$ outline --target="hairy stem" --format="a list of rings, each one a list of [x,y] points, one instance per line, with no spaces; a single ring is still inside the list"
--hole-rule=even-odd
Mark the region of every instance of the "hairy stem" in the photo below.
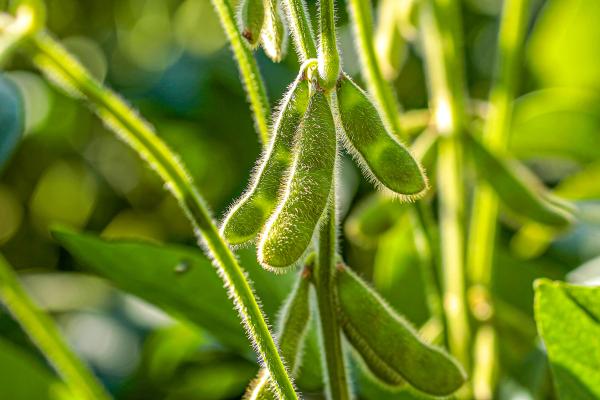
[[[256,62],[249,48],[246,44],[239,30],[235,20],[234,12],[229,0],[211,0],[232,47],[233,53],[238,65],[242,80],[247,93],[260,139],[265,145],[268,141],[269,135],[269,127],[270,109],[265,87]]]
[[[72,390],[79,398],[93,400],[106,400],[111,398],[90,370],[72,351],[64,340],[58,328],[50,317],[41,310],[37,306],[24,290],[13,270],[0,253],[0,298],[8,310],[19,323],[23,329],[44,355],[49,362]]]
[[[319,10],[319,26],[320,30],[319,51],[318,60],[319,58],[319,82],[322,87],[327,90],[332,89],[336,85],[340,72],[340,57],[338,52],[335,25],[334,4],[334,0],[319,0],[320,9]]]
[[[443,280],[443,302],[446,319],[448,344],[451,352],[468,370],[470,365],[469,340],[470,335],[465,294],[464,237],[463,216],[464,190],[463,185],[461,136],[464,132],[465,124],[465,83],[464,79],[460,16],[458,4],[455,0],[428,0],[421,6],[421,23],[431,103],[433,110],[435,127],[440,137],[438,148],[438,183],[440,224],[440,251]]]
[[[490,322],[493,312],[490,290],[496,231],[496,223],[498,211],[498,199],[489,185],[479,181],[475,189],[473,208],[470,227],[468,269],[471,286],[469,293],[471,308],[474,317],[481,324],[476,333],[475,359],[484,361],[475,364],[473,373],[475,396],[482,399],[492,399],[495,388],[495,365],[497,361],[495,332]],[[512,113],[512,105],[517,88],[522,49],[529,14],[530,0],[505,0],[498,40],[498,50],[496,76],[490,94],[490,109],[483,135],[483,142],[492,149],[502,150],[506,148]]]
[[[284,399],[297,399],[296,394],[252,289],[236,259],[226,242],[221,238],[204,201],[195,187],[189,174],[175,155],[155,134],[152,128],[119,97],[96,81],[60,44],[43,32],[34,36],[30,42],[29,53],[34,63],[55,83],[72,94],[88,101],[95,112],[111,129],[146,161],[158,173],[189,219],[199,240],[204,246],[208,255],[213,259],[220,275],[229,291],[243,323],[259,354],[275,383],[280,397]]]
[[[325,218],[321,225],[319,232],[319,245],[315,279],[315,283],[322,343],[324,354],[324,365],[327,372],[326,387],[328,400],[346,400],[350,398],[346,371],[343,353],[340,328],[337,315],[337,295],[334,277],[336,271],[336,242],[337,236],[335,202],[335,196],[333,195]]]
[[[370,0],[349,0],[348,5],[354,31],[357,50],[362,66],[362,73],[366,81],[369,92],[372,94],[387,123],[394,134],[401,137],[402,133],[400,122],[399,106],[392,90],[390,86],[383,77],[380,66],[377,60],[374,44],[373,19]]]
[[[317,58],[317,48],[313,33],[311,26],[310,19],[304,0],[284,0],[287,10],[289,24],[294,40],[295,46],[299,55],[301,62],[303,62],[310,58]]]

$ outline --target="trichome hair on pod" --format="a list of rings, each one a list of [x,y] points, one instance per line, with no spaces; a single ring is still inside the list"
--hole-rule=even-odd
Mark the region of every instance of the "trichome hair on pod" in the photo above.
[[[266,14],[263,29],[261,35],[261,44],[266,55],[274,62],[280,62],[286,55],[288,43],[288,34],[284,16],[280,4],[278,0],[264,0],[267,2],[265,9]]]
[[[253,174],[250,186],[246,193],[231,208],[228,212],[221,227],[221,231],[225,238],[233,245],[239,245],[254,239],[276,207],[278,198],[286,179],[286,174],[292,163],[293,156],[292,151],[298,126],[308,106],[309,98],[309,85],[302,71],[290,87],[278,111],[270,142]]]
[[[459,389],[466,380],[465,372],[459,364],[442,350],[423,341],[411,325],[399,315],[366,283],[347,267],[339,263],[336,278],[340,311],[339,317],[346,337],[375,377],[385,384],[396,386],[406,382],[419,391],[436,396],[447,396]]]
[[[256,48],[260,42],[261,35],[264,25],[266,17],[266,13],[264,0],[241,0],[238,12],[238,17],[241,33],[251,48]]]
[[[258,260],[266,269],[281,273],[296,265],[309,248],[314,234],[328,203],[332,189],[337,153],[336,131],[332,113],[326,95],[314,87],[306,112],[300,124],[294,149],[294,160],[289,172],[287,181],[277,209],[265,225],[261,233],[258,248]]]
[[[392,135],[386,127],[377,108],[366,93],[344,73],[337,84],[337,95],[339,116],[343,131],[340,136],[347,150],[352,154],[367,177],[380,189],[402,200],[413,201],[422,197],[428,189],[428,181],[422,166],[411,154],[409,150]]]
[[[288,370],[292,377],[296,376],[301,363],[303,347],[311,316],[310,303],[310,269],[306,268],[299,273],[298,280],[295,287],[286,300],[280,309],[278,321],[277,336],[280,352],[286,363]],[[271,384],[267,370],[263,368],[260,370],[258,375],[249,386],[244,398],[247,400],[274,400],[275,396],[270,387]]]

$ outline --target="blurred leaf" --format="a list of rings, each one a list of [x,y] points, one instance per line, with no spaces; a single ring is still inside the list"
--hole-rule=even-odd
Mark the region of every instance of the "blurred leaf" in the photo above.
[[[75,233],[61,229],[54,232],[55,238],[80,261],[94,272],[112,281],[116,286],[145,300],[179,317],[192,322],[203,328],[224,344],[246,355],[250,355],[250,344],[242,328],[241,323],[212,264],[199,250],[174,246],[161,246],[138,242],[114,241],[104,241],[90,235]],[[292,284],[293,275],[275,275],[264,270],[257,264],[253,248],[239,251],[240,264],[248,271],[265,312],[273,319],[278,308]]]
[[[600,57],[598,57],[598,43],[600,43],[600,2],[596,0],[549,0],[539,18],[532,35],[528,52],[529,62],[533,71],[545,86],[572,86],[600,88]]]
[[[7,79],[0,72],[0,169],[6,163],[19,141],[23,133],[24,127],[24,111],[21,96],[15,85]]]
[[[428,319],[428,315],[423,280],[421,260],[416,248],[411,224],[407,214],[398,219],[395,227],[382,237],[377,249],[374,263],[373,280],[374,287],[395,309],[409,320],[419,324],[423,323]]]
[[[555,282],[544,279],[536,281],[535,288],[536,295],[535,314],[538,329],[545,343],[559,397],[563,400],[572,400],[598,399],[600,394],[600,287],[593,288],[569,285],[561,282]]]
[[[579,171],[563,179],[554,191],[555,194],[563,198],[571,200],[583,200],[600,199],[600,162],[595,162],[590,164],[589,164]]]
[[[565,207],[547,193],[542,183],[522,165],[513,160],[506,160],[493,153],[474,137],[467,135],[467,143],[478,174],[489,183],[501,201],[505,205],[515,213],[527,219],[547,225],[563,228],[570,224],[572,217]]]
[[[565,88],[557,88],[537,91],[524,95],[515,102],[510,143],[511,152],[517,157],[522,158],[547,157],[557,157],[570,159],[580,162],[588,162],[600,159],[600,96],[597,92],[587,89]]]
[[[346,220],[344,228],[346,236],[355,244],[365,247],[371,247],[377,244],[381,236],[393,227],[397,223],[398,219],[407,207],[396,200],[378,193],[375,193],[361,200],[359,204],[353,208],[350,214]]]
[[[568,282],[576,284],[590,286],[600,286],[600,256],[586,262],[574,270],[570,272],[567,276]]]
[[[72,395],[68,393],[68,388],[46,367],[28,353],[9,342],[4,339],[0,338],[0,398],[14,400],[59,400],[74,399]]]

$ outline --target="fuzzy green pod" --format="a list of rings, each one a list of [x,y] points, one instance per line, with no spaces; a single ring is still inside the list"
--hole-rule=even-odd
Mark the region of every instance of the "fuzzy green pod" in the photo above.
[[[239,9],[239,19],[241,34],[248,42],[251,48],[254,48],[258,45],[265,20],[265,5],[263,0],[242,0]]]
[[[310,310],[310,270],[306,269],[300,273],[296,287],[290,294],[282,307],[279,315],[278,330],[278,340],[280,352],[286,362],[289,371],[292,376],[296,375],[300,364],[303,345],[309,325],[311,315]],[[250,385],[244,397],[247,400],[274,400],[275,396],[270,388],[268,372],[263,367],[257,377]]]
[[[268,4],[266,11],[264,26],[261,35],[261,44],[266,55],[274,62],[281,62],[287,51],[287,42],[288,34],[287,29],[281,8],[277,0],[266,0]]]
[[[297,129],[308,105],[309,97],[309,85],[301,73],[289,90],[280,109],[269,145],[258,167],[255,172],[249,189],[242,197],[229,211],[221,227],[221,232],[229,243],[237,245],[254,239],[277,205],[277,198],[285,179],[285,175],[292,163],[293,157],[291,153]]]
[[[479,175],[488,182],[502,202],[515,213],[538,223],[559,228],[567,228],[572,221],[572,216],[567,204],[551,197],[542,184],[527,170],[514,163],[512,164],[489,151],[480,141],[470,135],[465,135],[475,166]]]
[[[299,127],[297,142],[294,149],[294,160],[282,198],[277,209],[264,227],[258,247],[258,260],[266,269],[277,271],[294,265],[308,249],[314,233],[328,203],[330,196],[337,153],[336,142],[336,130],[330,107],[325,94],[316,89],[311,98],[306,112]]]
[[[420,164],[411,154],[408,149],[395,139],[387,130],[378,111],[365,92],[354,83],[348,76],[344,75],[337,84],[337,93],[340,119],[345,132],[345,144],[348,150],[357,160],[362,168],[377,186],[388,189],[394,194],[402,199],[411,200],[417,199],[423,195],[428,188],[427,179]]]
[[[458,363],[443,351],[424,342],[406,320],[393,311],[372,289],[347,267],[340,266],[336,275],[340,310],[340,319],[345,335],[373,374],[386,384],[398,385],[405,381],[418,390],[434,396],[445,396],[454,392],[462,386],[466,379],[465,373]]]

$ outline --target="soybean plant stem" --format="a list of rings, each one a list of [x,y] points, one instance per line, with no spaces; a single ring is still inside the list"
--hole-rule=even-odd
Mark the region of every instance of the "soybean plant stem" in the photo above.
[[[338,52],[335,25],[334,4],[334,0],[319,0],[320,9],[319,10],[319,26],[320,30],[319,51],[318,57],[319,61],[319,83],[323,89],[329,90],[335,87],[340,73],[340,57]]]
[[[323,348],[323,356],[327,377],[326,382],[327,398],[331,400],[346,400],[350,398],[341,337],[341,331],[337,317],[337,291],[334,280],[336,271],[337,239],[336,202],[335,189],[336,185],[334,180],[330,202],[328,209],[319,229],[318,240],[318,256],[316,264],[315,284],[319,315],[319,323]],[[297,50],[303,59],[314,58],[314,41],[310,27],[307,11],[302,0],[288,0],[290,23],[293,27],[292,30],[298,30],[295,34]],[[333,42],[335,45],[335,28],[333,24],[333,8],[330,8],[332,26],[330,28],[333,33]],[[336,81],[339,73],[339,58],[338,60],[338,71],[335,77]],[[333,99],[330,98],[329,104],[333,105]],[[337,47],[334,54],[338,57]],[[322,4],[321,15],[324,12]],[[323,60],[319,58],[320,65]],[[328,7],[334,7],[330,3]]]
[[[495,371],[497,360],[495,344],[495,332],[490,323],[493,312],[490,290],[495,242],[498,200],[492,189],[484,182],[478,182],[475,190],[473,208],[470,227],[468,269],[471,286],[469,294],[473,316],[481,325],[477,330],[475,343],[476,359],[481,361],[475,364],[473,374],[475,397],[484,399],[493,397],[495,386]],[[529,14],[530,0],[505,0],[503,9],[498,40],[496,74],[490,94],[490,110],[482,138],[485,144],[493,150],[503,151],[506,147],[512,113],[512,105],[517,88],[522,49]]]
[[[341,338],[341,332],[337,317],[337,293],[334,274],[336,273],[336,243],[337,237],[335,195],[333,195],[326,216],[319,230],[319,245],[315,279],[316,294],[318,306],[321,337],[324,353],[325,368],[327,375],[326,384],[327,396],[328,400],[349,400],[349,391]]]
[[[447,327],[447,341],[452,354],[461,362],[468,372],[470,363],[469,348],[469,328],[465,295],[464,238],[463,215],[464,191],[463,185],[461,137],[465,128],[465,83],[464,79],[461,26],[459,8],[456,0],[428,0],[423,3],[421,9],[421,23],[431,103],[433,110],[435,127],[440,137],[438,148],[438,184],[440,224],[440,251],[443,280],[443,301]]]
[[[203,245],[209,257],[213,259],[220,275],[229,291],[243,323],[259,354],[276,385],[277,395],[284,399],[297,399],[296,393],[279,354],[264,317],[249,283],[227,243],[221,238],[204,201],[195,187],[189,173],[178,160],[176,156],[154,132],[150,125],[145,121],[120,98],[97,81],[62,46],[49,36],[43,32],[34,36],[29,42],[29,53],[34,63],[55,83],[72,94],[88,101],[94,111],[111,129],[146,161],[158,173],[189,219],[199,240]]]
[[[35,304],[22,287],[15,273],[4,257],[0,253],[0,299],[30,338],[37,346],[57,372],[64,380],[78,398],[90,400],[106,400],[111,398],[90,370],[72,351],[62,337],[53,320]]]
[[[269,133],[269,129],[270,107],[266,92],[265,86],[261,77],[259,69],[250,49],[245,42],[236,23],[234,12],[229,0],[211,0],[232,47],[233,53],[238,65],[244,86],[247,92],[259,137],[263,144],[268,143]]]
[[[294,40],[295,46],[299,55],[301,62],[303,62],[310,58],[317,58],[317,48],[311,26],[310,19],[304,0],[284,0],[286,4],[288,16],[288,20]]]
[[[402,132],[400,124],[400,119],[399,106],[390,85],[384,80],[376,55],[374,45],[373,20],[370,0],[349,0],[348,6],[354,30],[357,50],[362,66],[362,73],[366,81],[369,91],[373,96],[379,108],[383,113],[386,121],[395,135],[402,137]]]

